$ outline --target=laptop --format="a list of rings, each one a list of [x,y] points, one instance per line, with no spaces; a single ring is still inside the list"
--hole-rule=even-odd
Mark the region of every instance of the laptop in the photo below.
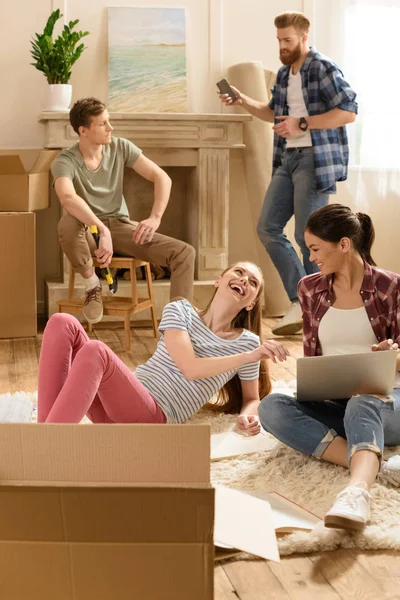
[[[342,399],[347,399],[357,394],[375,394],[386,395],[392,393],[396,372],[397,352],[392,350],[356,354],[332,355],[301,358],[297,360],[297,399],[303,401],[318,401]]]

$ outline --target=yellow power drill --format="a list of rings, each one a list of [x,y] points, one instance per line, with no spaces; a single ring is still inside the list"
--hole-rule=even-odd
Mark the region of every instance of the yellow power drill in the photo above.
[[[107,266],[106,268],[102,269],[102,273],[104,276],[108,284],[110,293],[115,294],[118,288],[118,283],[117,278],[113,278],[110,270]],[[90,228],[90,232],[91,232],[95,241],[97,249],[99,246],[99,242],[100,236],[96,225],[92,225]]]

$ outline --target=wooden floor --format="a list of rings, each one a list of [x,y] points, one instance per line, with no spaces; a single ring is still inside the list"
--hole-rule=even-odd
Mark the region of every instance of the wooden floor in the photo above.
[[[317,554],[282,558],[280,565],[263,561],[240,561],[220,563],[215,567],[215,600],[312,600],[320,598],[324,600],[352,599],[369,600],[400,599],[400,556],[393,552],[359,552],[352,549]],[[38,338],[0,340],[0,393],[13,392],[18,390],[33,391],[37,389],[38,362],[43,328],[42,324]],[[125,352],[123,346],[123,329],[111,324],[97,326],[91,337],[107,343],[129,367],[134,368],[145,361],[154,350],[156,343],[149,328],[132,330],[132,343],[130,352]],[[293,355],[284,366],[271,364],[272,379],[289,381],[295,377],[295,358],[301,356],[301,336],[293,336],[283,341]],[[270,328],[274,321],[264,319],[264,337],[271,337]]]

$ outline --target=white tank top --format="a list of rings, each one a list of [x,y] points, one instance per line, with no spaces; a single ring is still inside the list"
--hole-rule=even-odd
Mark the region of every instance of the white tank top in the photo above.
[[[302,88],[301,72],[299,70],[296,75],[292,75],[292,69],[290,69],[289,79],[287,93],[287,102],[289,115],[297,118],[302,117],[308,117],[308,112],[304,100]],[[312,138],[309,130],[293,136],[289,136],[286,141],[286,148],[295,147],[312,147]]]
[[[371,346],[377,343],[377,339],[369,321],[367,313],[364,307],[346,310],[330,307],[321,320],[318,333],[323,355],[348,354],[371,352]],[[397,371],[394,387],[400,387],[400,372]]]
[[[364,307],[346,310],[338,309],[330,307],[321,320],[318,333],[323,355],[344,354],[362,353],[371,351],[371,345],[377,343],[377,339],[369,321],[367,313]]]

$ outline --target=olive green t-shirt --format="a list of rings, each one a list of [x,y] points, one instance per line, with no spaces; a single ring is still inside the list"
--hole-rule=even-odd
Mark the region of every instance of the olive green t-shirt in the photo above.
[[[96,216],[101,219],[112,217],[130,217],[123,194],[123,176],[125,167],[132,167],[142,151],[129,140],[122,138],[112,138],[111,143],[103,146],[103,159],[98,168],[94,171],[89,170],[86,166],[82,155],[79,149],[79,142],[67,149],[62,150],[52,164],[51,169],[54,181],[59,177],[68,177],[73,183],[75,191],[90,207]]]

